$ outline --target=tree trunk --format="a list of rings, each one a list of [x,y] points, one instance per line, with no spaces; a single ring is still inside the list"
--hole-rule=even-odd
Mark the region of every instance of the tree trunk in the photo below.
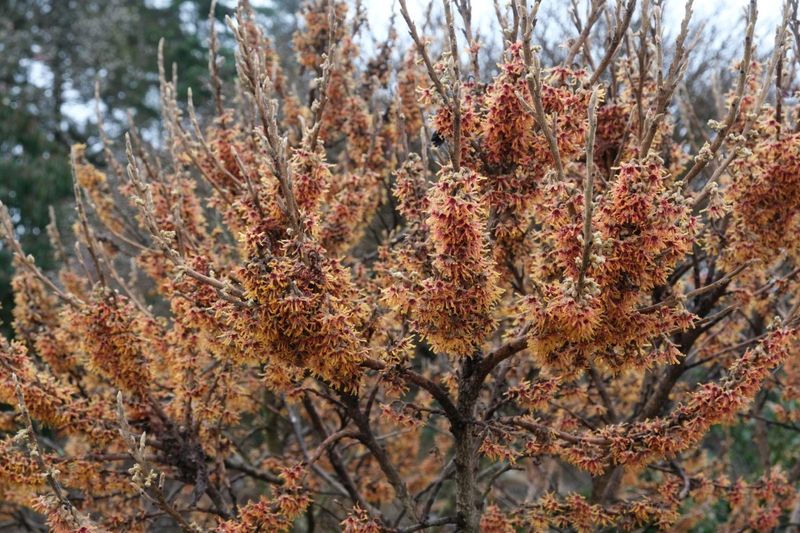
[[[618,465],[609,468],[603,474],[592,479],[592,493],[591,498],[594,503],[604,504],[612,501],[616,499],[622,477],[624,473],[624,468]]]
[[[477,501],[476,471],[477,465],[477,452],[474,419],[475,404],[482,384],[475,379],[474,370],[474,360],[466,359],[462,362],[459,385],[457,408],[461,419],[450,428],[455,440],[455,454],[454,461],[456,470],[455,475],[457,487],[457,510],[459,522],[457,531],[465,533],[479,533],[480,529],[481,509],[481,502]]]
[[[459,519],[458,531],[466,533],[478,533],[481,513],[476,500],[476,485],[475,472],[477,459],[476,454],[475,438],[472,424],[466,423],[463,427],[453,432],[455,439],[455,475],[457,487],[457,511]]]

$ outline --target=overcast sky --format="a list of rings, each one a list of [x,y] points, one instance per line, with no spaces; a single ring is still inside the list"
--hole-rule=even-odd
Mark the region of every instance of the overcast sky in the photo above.
[[[742,19],[745,8],[749,4],[749,0],[695,0],[693,21],[710,20],[722,30]],[[398,12],[398,22],[401,22],[396,0],[362,0],[367,9],[371,28],[379,35],[385,35],[391,13]],[[757,25],[757,35],[770,38],[781,11],[782,0],[762,0],[758,2],[759,18]],[[495,17],[493,0],[472,0],[473,12],[473,24],[488,29],[495,23]],[[677,28],[684,14],[684,0],[666,0],[664,16],[665,28]],[[428,0],[408,0],[409,11],[416,21],[421,25]],[[566,18],[571,5],[570,0],[543,0],[541,10],[562,9]],[[434,0],[435,6],[441,5],[441,0]],[[609,5],[614,5],[614,0],[608,0]],[[587,0],[582,0],[580,5],[585,5]],[[503,5],[503,0],[499,3]]]

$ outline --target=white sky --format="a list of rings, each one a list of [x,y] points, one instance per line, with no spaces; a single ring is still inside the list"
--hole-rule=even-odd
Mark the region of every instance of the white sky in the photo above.
[[[709,19],[724,27],[741,20],[750,0],[695,0],[693,21]],[[367,10],[371,28],[378,34],[384,35],[392,12],[397,13],[398,22],[402,22],[396,0],[362,0]],[[759,18],[756,29],[758,35],[770,34],[780,15],[782,0],[760,0],[758,4]],[[486,28],[495,23],[495,16],[493,0],[472,0],[473,24]],[[684,0],[666,0],[664,14],[665,28],[677,28],[684,14]],[[423,17],[428,4],[427,0],[408,0],[409,11],[419,27],[424,22]],[[543,0],[541,10],[554,9],[562,9],[566,18],[571,7],[571,0]],[[442,0],[433,0],[438,9]],[[609,7],[614,5],[614,0],[608,0]],[[581,0],[581,5],[585,5],[587,0]],[[505,3],[501,0],[500,5]]]

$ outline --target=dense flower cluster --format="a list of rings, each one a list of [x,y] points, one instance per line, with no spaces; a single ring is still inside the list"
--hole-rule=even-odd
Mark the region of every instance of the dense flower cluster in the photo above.
[[[499,297],[496,272],[487,255],[486,244],[486,212],[478,200],[481,177],[466,168],[457,174],[445,168],[436,185],[430,188],[424,200],[425,212],[416,211],[424,217],[426,242],[414,243],[409,240],[409,247],[424,247],[429,251],[425,264],[413,265],[413,260],[409,261],[411,270],[396,274],[409,282],[387,287],[387,299],[398,312],[410,315],[415,327],[428,341],[434,350],[459,356],[469,355],[482,343],[493,328],[493,307]],[[411,184],[407,193],[411,198],[399,197],[408,215],[414,214],[414,188]],[[404,249],[401,254],[415,253]]]
[[[755,144],[743,158],[732,163],[730,188],[725,193],[731,208],[731,220],[734,243],[731,252],[737,260],[746,260],[754,257],[768,260],[783,248],[796,250],[795,241],[791,236],[798,228],[798,213],[800,206],[800,134],[788,134],[776,140],[769,138]],[[773,230],[781,227],[781,231]]]
[[[358,325],[364,318],[359,316],[358,296],[343,268],[335,262],[327,259],[322,249],[311,244],[297,244],[290,241],[284,246],[298,248],[264,263],[256,263],[244,269],[240,274],[247,301],[253,303],[254,308],[236,311],[230,340],[235,344],[238,336],[247,337],[261,347],[260,353],[281,362],[310,370],[333,383],[355,385],[360,375],[359,364],[363,356],[362,340],[357,332]]]
[[[598,207],[593,216],[592,256],[585,272],[586,279],[584,291],[579,293],[580,259],[583,246],[582,220],[573,221],[563,208],[557,207],[550,214],[555,231],[556,247],[553,251],[554,263],[566,274],[561,282],[542,287],[542,292],[529,296],[531,319],[536,334],[531,348],[550,364],[556,363],[566,368],[597,359],[615,370],[630,365],[647,366],[675,356],[649,354],[652,339],[671,330],[690,326],[692,318],[683,311],[665,306],[654,310],[640,310],[642,300],[655,288],[663,285],[677,263],[690,250],[695,222],[680,192],[668,190],[669,177],[659,160],[626,163],[619,168],[616,181],[597,201]]]

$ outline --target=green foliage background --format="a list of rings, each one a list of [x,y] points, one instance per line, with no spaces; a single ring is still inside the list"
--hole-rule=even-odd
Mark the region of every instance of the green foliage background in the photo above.
[[[54,267],[45,230],[50,204],[56,209],[62,231],[68,228],[72,219],[72,184],[68,159],[70,144],[87,143],[89,159],[103,167],[94,119],[95,82],[99,81],[106,127],[112,137],[120,137],[127,126],[127,112],[132,115],[139,130],[158,135],[158,104],[157,46],[162,37],[165,41],[165,63],[178,65],[180,94],[191,87],[198,103],[208,102],[207,56],[210,0],[0,0],[0,175],[0,201],[8,205],[24,248],[47,270]],[[257,9],[266,27],[273,29],[275,42],[284,48],[289,45],[300,0],[282,0]],[[10,288],[10,253],[0,248],[0,326],[8,332],[12,299]],[[224,18],[236,3],[221,1],[215,12],[218,28],[224,31]],[[229,45],[225,46],[225,32],[221,31],[223,56],[229,55],[221,69],[233,71]]]

